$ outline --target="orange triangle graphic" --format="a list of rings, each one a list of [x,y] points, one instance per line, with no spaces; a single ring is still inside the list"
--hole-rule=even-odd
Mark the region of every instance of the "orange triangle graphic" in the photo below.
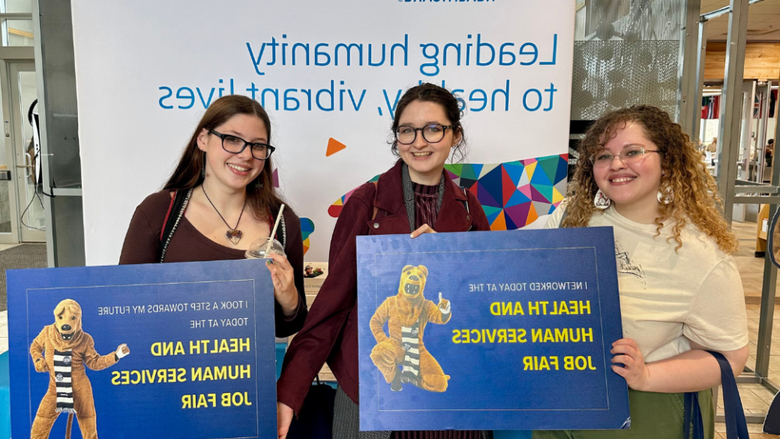
[[[527,226],[537,220],[539,216],[538,215],[534,206],[532,202],[531,204],[527,215],[526,224]]]
[[[329,138],[328,144],[327,146],[326,157],[328,157],[346,148],[346,145],[332,138]]]
[[[492,231],[501,230],[507,230],[506,222],[505,213],[504,211],[501,211],[496,218],[492,224],[490,224],[490,228]]]

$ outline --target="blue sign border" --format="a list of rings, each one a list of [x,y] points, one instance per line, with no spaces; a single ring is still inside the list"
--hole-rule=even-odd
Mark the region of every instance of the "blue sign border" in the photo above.
[[[273,287],[269,272],[261,259],[224,261],[44,269],[7,270],[9,322],[9,357],[11,381],[11,405],[12,437],[17,438],[29,438],[31,426],[41,395],[31,395],[29,389],[31,380],[36,373],[32,364],[29,351],[32,340],[40,329],[37,324],[42,319],[49,324],[53,322],[52,307],[31,311],[28,297],[46,290],[51,291],[57,301],[64,299],[62,290],[73,290],[117,287],[158,288],[162,286],[183,286],[175,298],[167,297],[163,300],[188,302],[187,286],[196,283],[220,283],[240,281],[254,295],[254,308],[250,331],[254,334],[254,346],[252,369],[257,399],[254,403],[257,420],[257,435],[244,437],[268,438],[276,435],[275,337]],[[112,419],[99,416],[98,429],[109,436],[119,438],[137,437],[137,432],[109,430]],[[163,334],[177,333],[166,325],[163,315],[158,330]],[[64,429],[65,419],[60,419],[52,430],[52,435],[56,436]],[[219,438],[236,436],[214,435],[199,431],[201,438]],[[95,322],[87,322],[85,330],[97,334]],[[216,425],[230,423],[230,418],[222,415]],[[178,430],[181,438],[195,437],[189,432]],[[80,430],[74,426],[72,433],[74,438],[80,437]],[[165,437],[176,437],[176,430],[165,433]],[[132,408],[128,407],[127,417],[132,419]],[[166,418],[166,412],[160,412],[159,417]],[[145,419],[136,419],[139,424]],[[221,297],[213,297],[216,302]]]
[[[613,233],[611,227],[592,228],[431,234],[412,239],[407,235],[360,236],[357,243],[358,275],[358,303],[361,430],[463,430],[614,429],[625,428],[629,416],[627,386],[624,379],[611,371],[611,342],[622,338],[622,330]],[[531,250],[545,252],[549,269],[564,273],[578,261],[561,259],[549,260],[549,251],[559,249],[591,249],[594,253],[601,328],[600,348],[604,358],[594,358],[594,362],[602,362],[605,374],[601,386],[607,390],[602,396],[607,402],[604,408],[573,407],[581,390],[577,388],[550,388],[551,392],[566,396],[559,400],[565,407],[509,409],[479,407],[469,408],[470,400],[459,400],[460,409],[420,408],[419,399],[416,409],[387,410],[380,407],[379,399],[380,386],[387,386],[382,376],[369,358],[372,347],[377,344],[369,327],[369,321],[374,311],[385,298],[395,293],[385,290],[377,291],[379,260],[394,255],[413,255],[409,261],[435,257],[452,260],[452,278],[457,277],[458,265],[468,261],[468,254],[484,251]],[[502,389],[484,389],[479,385],[474,385],[475,400],[485,401],[493,391],[501,395]],[[399,280],[396,273],[394,281],[397,286]],[[427,298],[436,302],[429,294]],[[523,264],[521,257],[517,263]]]

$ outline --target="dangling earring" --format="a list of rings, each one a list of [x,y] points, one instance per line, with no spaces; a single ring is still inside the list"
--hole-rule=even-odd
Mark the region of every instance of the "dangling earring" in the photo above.
[[[201,178],[204,179],[206,174],[206,170],[205,172],[206,166],[206,154],[204,150],[203,155],[203,163],[202,168],[200,174]]]
[[[596,194],[594,198],[594,206],[599,209],[603,210],[608,208],[611,204],[611,200],[599,189]]]
[[[259,178],[257,181],[256,179],[255,186],[256,188],[261,189],[263,188],[263,183],[262,183]]]
[[[672,203],[674,198],[673,191],[668,186],[660,187],[657,193],[657,201],[662,204],[666,204],[667,205]]]

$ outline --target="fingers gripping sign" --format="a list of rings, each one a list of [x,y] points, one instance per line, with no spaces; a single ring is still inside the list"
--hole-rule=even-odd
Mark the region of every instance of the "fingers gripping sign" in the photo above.
[[[411,233],[411,238],[415,238],[418,237],[423,234],[430,233],[438,233],[426,223],[415,230]]]
[[[612,348],[610,352],[615,356],[612,359],[612,370],[625,379],[630,388],[636,390],[643,390],[648,383],[650,378],[649,370],[645,363],[643,355],[635,341],[627,338],[618,340],[612,344]]]

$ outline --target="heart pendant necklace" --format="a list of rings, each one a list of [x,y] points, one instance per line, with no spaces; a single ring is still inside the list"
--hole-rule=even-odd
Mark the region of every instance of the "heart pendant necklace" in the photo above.
[[[211,200],[207,194],[203,185],[201,185],[202,190],[206,198],[210,204],[228,228],[225,234],[226,238],[234,245],[237,245],[243,236],[243,232],[237,228],[239,224],[247,203],[247,199],[246,198],[237,222],[236,227],[230,227],[230,226]]]

